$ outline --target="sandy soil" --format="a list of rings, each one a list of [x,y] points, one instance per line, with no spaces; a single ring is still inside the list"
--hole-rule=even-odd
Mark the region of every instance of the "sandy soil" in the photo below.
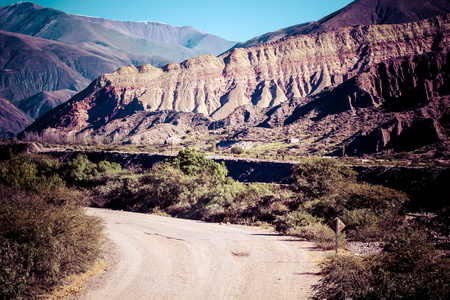
[[[315,249],[312,243],[297,240],[291,237],[282,236],[268,230],[251,227],[224,225],[150,215],[90,208],[87,213],[105,218],[109,241],[107,258],[109,265],[107,271],[89,281],[85,292],[76,299],[260,299],[307,299],[311,292],[311,286],[319,280],[317,263],[324,253]]]

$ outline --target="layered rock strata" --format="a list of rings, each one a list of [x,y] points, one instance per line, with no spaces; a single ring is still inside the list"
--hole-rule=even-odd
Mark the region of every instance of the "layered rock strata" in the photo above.
[[[246,49],[236,49],[219,57],[208,55],[191,59],[179,64],[173,63],[161,68],[145,65],[137,68],[132,66],[122,68],[113,73],[103,75],[96,80],[85,90],[74,97],[66,104],[52,111],[30,127],[28,131],[40,131],[46,128],[52,128],[65,132],[93,131],[111,122],[115,122],[138,111],[148,111],[169,110],[200,113],[218,120],[226,117],[238,107],[245,105],[253,105],[261,108],[272,107],[290,100],[312,95],[329,87],[337,85],[361,73],[369,67],[390,59],[398,57],[419,55],[436,50],[446,53],[450,47],[449,37],[450,29],[450,15],[444,15],[418,22],[394,25],[380,25],[346,28],[320,34],[290,37],[274,43],[265,44]]]

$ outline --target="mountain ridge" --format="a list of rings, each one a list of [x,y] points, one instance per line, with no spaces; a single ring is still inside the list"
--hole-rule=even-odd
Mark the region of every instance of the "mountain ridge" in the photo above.
[[[304,34],[319,33],[344,27],[370,25],[397,24],[415,22],[438,15],[446,14],[450,12],[450,2],[446,0],[429,0],[425,1],[421,0],[356,0],[343,8],[324,17],[317,21],[313,21],[291,26],[261,35],[250,40],[236,45],[232,48],[245,48],[257,45],[262,43],[273,42],[286,37]]]
[[[174,61],[181,62],[188,58],[212,52],[219,53],[231,47],[234,43],[189,27],[179,27],[166,24],[166,32],[171,28],[174,33],[184,28],[185,32],[178,35],[192,44],[183,46],[181,41],[163,39],[166,34],[162,33],[161,41],[153,41],[140,36],[129,36],[114,30],[114,24],[126,33],[126,23],[130,32],[137,23],[129,22],[119,22],[123,27],[118,26],[117,22],[104,19],[100,22],[109,26],[103,26],[91,17],[71,15],[57,10],[40,6],[31,2],[21,2],[0,8],[0,68],[0,93],[4,98],[3,100],[26,109],[33,117],[40,117],[42,113],[35,113],[43,107],[45,111],[68,99],[63,93],[59,93],[63,97],[57,100],[47,92],[54,92],[61,90],[81,91],[93,80],[102,74],[109,73],[123,66],[134,65],[152,64],[159,67]],[[10,137],[10,122],[1,122],[0,127],[6,128],[0,132],[9,132],[5,135]],[[32,120],[28,118],[18,118],[16,122],[27,122],[18,127],[21,131]],[[34,100],[24,104],[32,96]],[[0,110],[7,106],[1,106]]]
[[[361,129],[368,132],[377,128],[364,125],[363,119],[372,115],[380,120],[375,125],[382,126],[388,121],[379,111],[371,112],[366,116],[357,116],[366,108],[351,106],[353,94],[345,94],[352,89],[345,88],[339,104],[345,107],[344,111],[329,112],[321,118],[316,106],[315,97],[328,90],[338,89],[352,78],[362,78],[366,71],[385,61],[437,52],[447,54],[450,47],[450,15],[444,15],[412,23],[389,25],[373,25],[343,28],[324,33],[289,37],[278,41],[243,49],[236,49],[219,57],[205,56],[190,59],[180,64],[173,63],[158,69],[151,66],[124,67],[113,73],[101,76],[84,91],[65,104],[42,118],[27,129],[27,133],[35,132],[43,137],[56,134],[71,137],[91,135],[115,137],[115,141],[126,140],[131,132],[151,141],[152,122],[137,131],[133,124],[144,124],[146,116],[154,110],[175,110],[201,113],[208,103],[218,105],[210,108],[208,114],[214,118],[204,120],[204,130],[221,127],[217,121],[231,116],[243,107],[264,111],[255,120],[255,124],[248,124],[253,115],[243,110],[241,116],[234,119],[248,122],[236,128],[250,126],[250,136],[243,131],[234,138],[243,139],[260,134],[264,129],[270,135],[279,137],[283,127],[289,132],[309,132],[313,123],[319,121],[318,126],[339,131],[334,123],[347,127],[353,122],[358,122]],[[335,145],[328,150],[345,149],[358,132],[339,133],[340,146]],[[375,100],[367,102],[363,96],[359,101],[376,110],[383,109]],[[303,119],[295,116],[295,106],[307,113]],[[170,135],[181,135],[187,127],[178,127],[178,132],[171,131]],[[435,142],[447,139],[445,134]],[[192,97],[191,101],[184,101],[186,97]],[[429,63],[434,64],[432,55]],[[270,116],[264,122],[264,115]],[[445,100],[440,105],[446,107]],[[180,122],[171,124],[177,126]]]
[[[177,26],[165,24],[164,28],[166,32],[162,32],[161,27],[157,30],[152,30],[152,24],[163,24],[156,22],[127,22],[110,20],[102,18],[68,14],[58,10],[43,7],[30,2],[23,2],[0,8],[0,29],[61,42],[71,45],[75,45],[87,42],[93,42],[105,44],[112,48],[125,51],[129,53],[133,53],[130,48],[124,48],[125,45],[131,44],[140,52],[133,52],[163,56],[171,51],[158,52],[158,43],[177,45],[191,50],[184,55],[167,57],[173,61],[182,61],[188,58],[210,53],[219,54],[233,46],[236,42],[229,42],[219,37],[199,31],[190,26]],[[190,45],[186,42],[191,38],[198,42]],[[211,42],[200,43],[201,39],[211,39]],[[141,44],[148,45],[149,49],[144,48]],[[205,47],[194,47],[200,44]],[[151,34],[144,34],[146,31]]]
[[[430,52],[439,43],[447,50],[450,30],[449,15],[414,23],[395,25],[377,25],[343,29],[319,35],[304,35],[245,49],[236,49],[217,58],[211,55],[192,58],[180,64],[173,63],[159,69],[146,66],[138,68],[132,66],[124,67],[112,73],[103,75],[97,79],[95,85],[106,92],[114,90],[110,97],[126,102],[139,101],[148,111],[167,109],[198,112],[220,119],[226,116],[238,106],[252,103],[259,107],[275,106],[290,97],[303,97],[319,91],[328,86],[339,84],[362,71],[368,66],[392,57]],[[100,90],[93,90],[89,101],[96,101],[94,96]],[[204,85],[210,84],[210,88]]]

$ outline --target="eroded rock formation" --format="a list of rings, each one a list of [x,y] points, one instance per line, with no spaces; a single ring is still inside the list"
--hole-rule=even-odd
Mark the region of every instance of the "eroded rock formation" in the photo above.
[[[436,50],[446,53],[449,47],[450,15],[445,15],[418,22],[394,25],[379,25],[345,28],[320,34],[290,37],[274,43],[265,44],[245,49],[236,49],[219,57],[209,55],[190,59],[180,64],[173,63],[161,68],[155,68],[147,64],[138,68],[132,66],[124,67],[111,74],[105,74],[93,82],[90,86],[67,103],[31,126],[28,131],[41,131],[47,128],[53,128],[65,132],[95,131],[108,123],[117,121],[139,111],[169,110],[200,113],[218,120],[227,117],[239,106],[250,104],[262,108],[272,107],[289,100],[310,96],[325,89],[339,84],[361,73],[368,68],[387,60],[399,57],[420,55]]]

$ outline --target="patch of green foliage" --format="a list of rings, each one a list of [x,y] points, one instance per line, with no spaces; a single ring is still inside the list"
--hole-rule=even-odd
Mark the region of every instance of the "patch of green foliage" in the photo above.
[[[196,176],[206,172],[208,177],[215,182],[219,184],[224,181],[228,173],[228,171],[223,162],[220,164],[211,159],[207,159],[203,154],[197,153],[196,149],[186,148],[188,149],[181,150],[176,157],[172,159],[166,163],[174,168],[182,171],[185,175],[190,176]]]
[[[277,229],[282,232],[304,232],[305,230],[299,230],[300,227],[308,226],[312,228],[329,222],[338,216],[346,225],[345,232],[348,238],[361,241],[379,240],[396,229],[403,219],[402,213],[404,208],[404,204],[409,200],[406,194],[386,187],[357,182],[356,177],[356,172],[349,167],[333,159],[315,158],[309,158],[303,160],[293,168],[295,200],[291,202],[290,211],[287,215],[280,217],[275,224]],[[322,220],[318,222],[305,224],[297,220],[299,215],[303,216],[308,215]],[[333,242],[332,235],[327,235],[329,239],[331,249]],[[298,234],[303,237],[308,237],[308,232],[305,236]]]
[[[217,163],[193,149],[186,149],[179,152],[177,156],[162,163],[156,164],[149,170],[141,175],[124,172],[118,173],[116,177],[97,185],[92,191],[92,197],[95,205],[117,209],[123,209],[144,212],[162,211],[172,216],[218,222],[231,222],[247,224],[272,221],[278,214],[282,214],[287,210],[287,206],[282,203],[286,192],[277,193],[276,189],[269,185],[254,184],[244,185],[227,177],[228,171],[223,163]]]

